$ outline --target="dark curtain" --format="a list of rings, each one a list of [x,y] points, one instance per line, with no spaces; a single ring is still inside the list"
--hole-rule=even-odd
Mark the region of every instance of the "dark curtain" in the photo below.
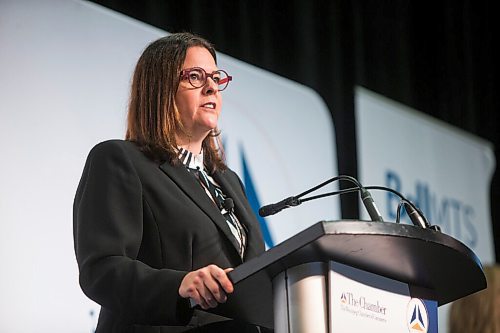
[[[413,0],[386,1],[346,0],[304,1],[228,0],[224,1],[96,0],[95,2],[170,32],[190,31],[201,35],[213,42],[219,51],[306,85],[318,92],[329,107],[335,127],[338,150],[339,174],[357,175],[353,86],[360,85],[484,138],[495,144],[497,157],[500,141],[499,100],[494,92],[499,85],[499,55],[495,47],[494,18],[496,14],[490,1],[446,0],[429,3]],[[497,225],[500,218],[500,209],[496,203],[500,198],[500,175],[495,171],[491,191],[492,220],[496,247],[496,257],[500,259],[500,229]],[[356,218],[358,214],[357,200],[344,196],[341,201],[343,218]]]

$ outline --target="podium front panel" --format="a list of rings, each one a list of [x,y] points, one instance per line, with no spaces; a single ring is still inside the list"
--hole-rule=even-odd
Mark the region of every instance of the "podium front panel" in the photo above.
[[[412,298],[409,286],[404,283],[371,273],[362,271],[336,262],[330,262],[329,281],[329,292],[330,308],[329,321],[330,333],[357,332],[420,332],[438,333],[437,312],[437,302],[418,298]]]

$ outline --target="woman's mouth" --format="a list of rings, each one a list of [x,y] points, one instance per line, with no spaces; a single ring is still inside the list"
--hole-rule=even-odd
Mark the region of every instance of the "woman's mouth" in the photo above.
[[[202,105],[200,106],[202,107],[211,109],[215,109],[216,108],[216,104],[212,102],[208,102],[210,103],[206,103]]]

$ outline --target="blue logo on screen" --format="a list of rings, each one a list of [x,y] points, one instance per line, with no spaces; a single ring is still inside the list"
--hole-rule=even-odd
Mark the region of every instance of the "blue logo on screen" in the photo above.
[[[258,211],[261,206],[261,204],[256,191],[255,183],[252,177],[251,173],[243,148],[240,148],[240,155],[242,166],[243,173],[242,175],[245,188],[248,200],[254,212],[258,219],[265,243],[267,248],[273,248],[274,244],[271,233],[270,233],[266,219],[258,215]]]
[[[241,175],[248,201],[253,211],[256,216],[259,223],[266,247],[271,248],[275,245],[271,234],[269,229],[267,220],[259,215],[258,211],[261,206],[261,204],[256,191],[255,181],[254,180],[242,145],[239,145],[239,152],[242,168],[242,175]],[[226,144],[226,137],[222,137],[222,145],[225,150]]]

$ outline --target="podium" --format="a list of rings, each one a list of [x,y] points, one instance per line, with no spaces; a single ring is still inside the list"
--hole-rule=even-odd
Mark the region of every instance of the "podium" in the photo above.
[[[235,291],[224,304],[219,305],[213,312],[232,318],[265,327],[274,329],[276,333],[321,332],[337,333],[334,328],[339,320],[336,316],[352,316],[346,319],[354,322],[373,319],[374,324],[389,318],[387,314],[398,314],[402,311],[409,312],[408,318],[401,319],[410,326],[412,320],[419,322],[414,328],[418,331],[426,323],[421,323],[425,316],[436,322],[434,330],[425,328],[425,332],[437,331],[437,307],[486,288],[486,280],[479,259],[466,245],[443,233],[410,225],[383,222],[345,221],[323,221],[315,224],[257,257],[235,268],[229,275],[235,286]],[[339,284],[346,283],[340,279],[355,283],[335,296],[332,294]],[[391,299],[399,297],[405,305],[411,303],[414,308],[400,309],[398,304],[391,305]],[[365,295],[364,287],[378,293],[371,299]],[[423,314],[419,306],[427,307],[428,314]],[[353,321],[355,315],[361,319]]]

